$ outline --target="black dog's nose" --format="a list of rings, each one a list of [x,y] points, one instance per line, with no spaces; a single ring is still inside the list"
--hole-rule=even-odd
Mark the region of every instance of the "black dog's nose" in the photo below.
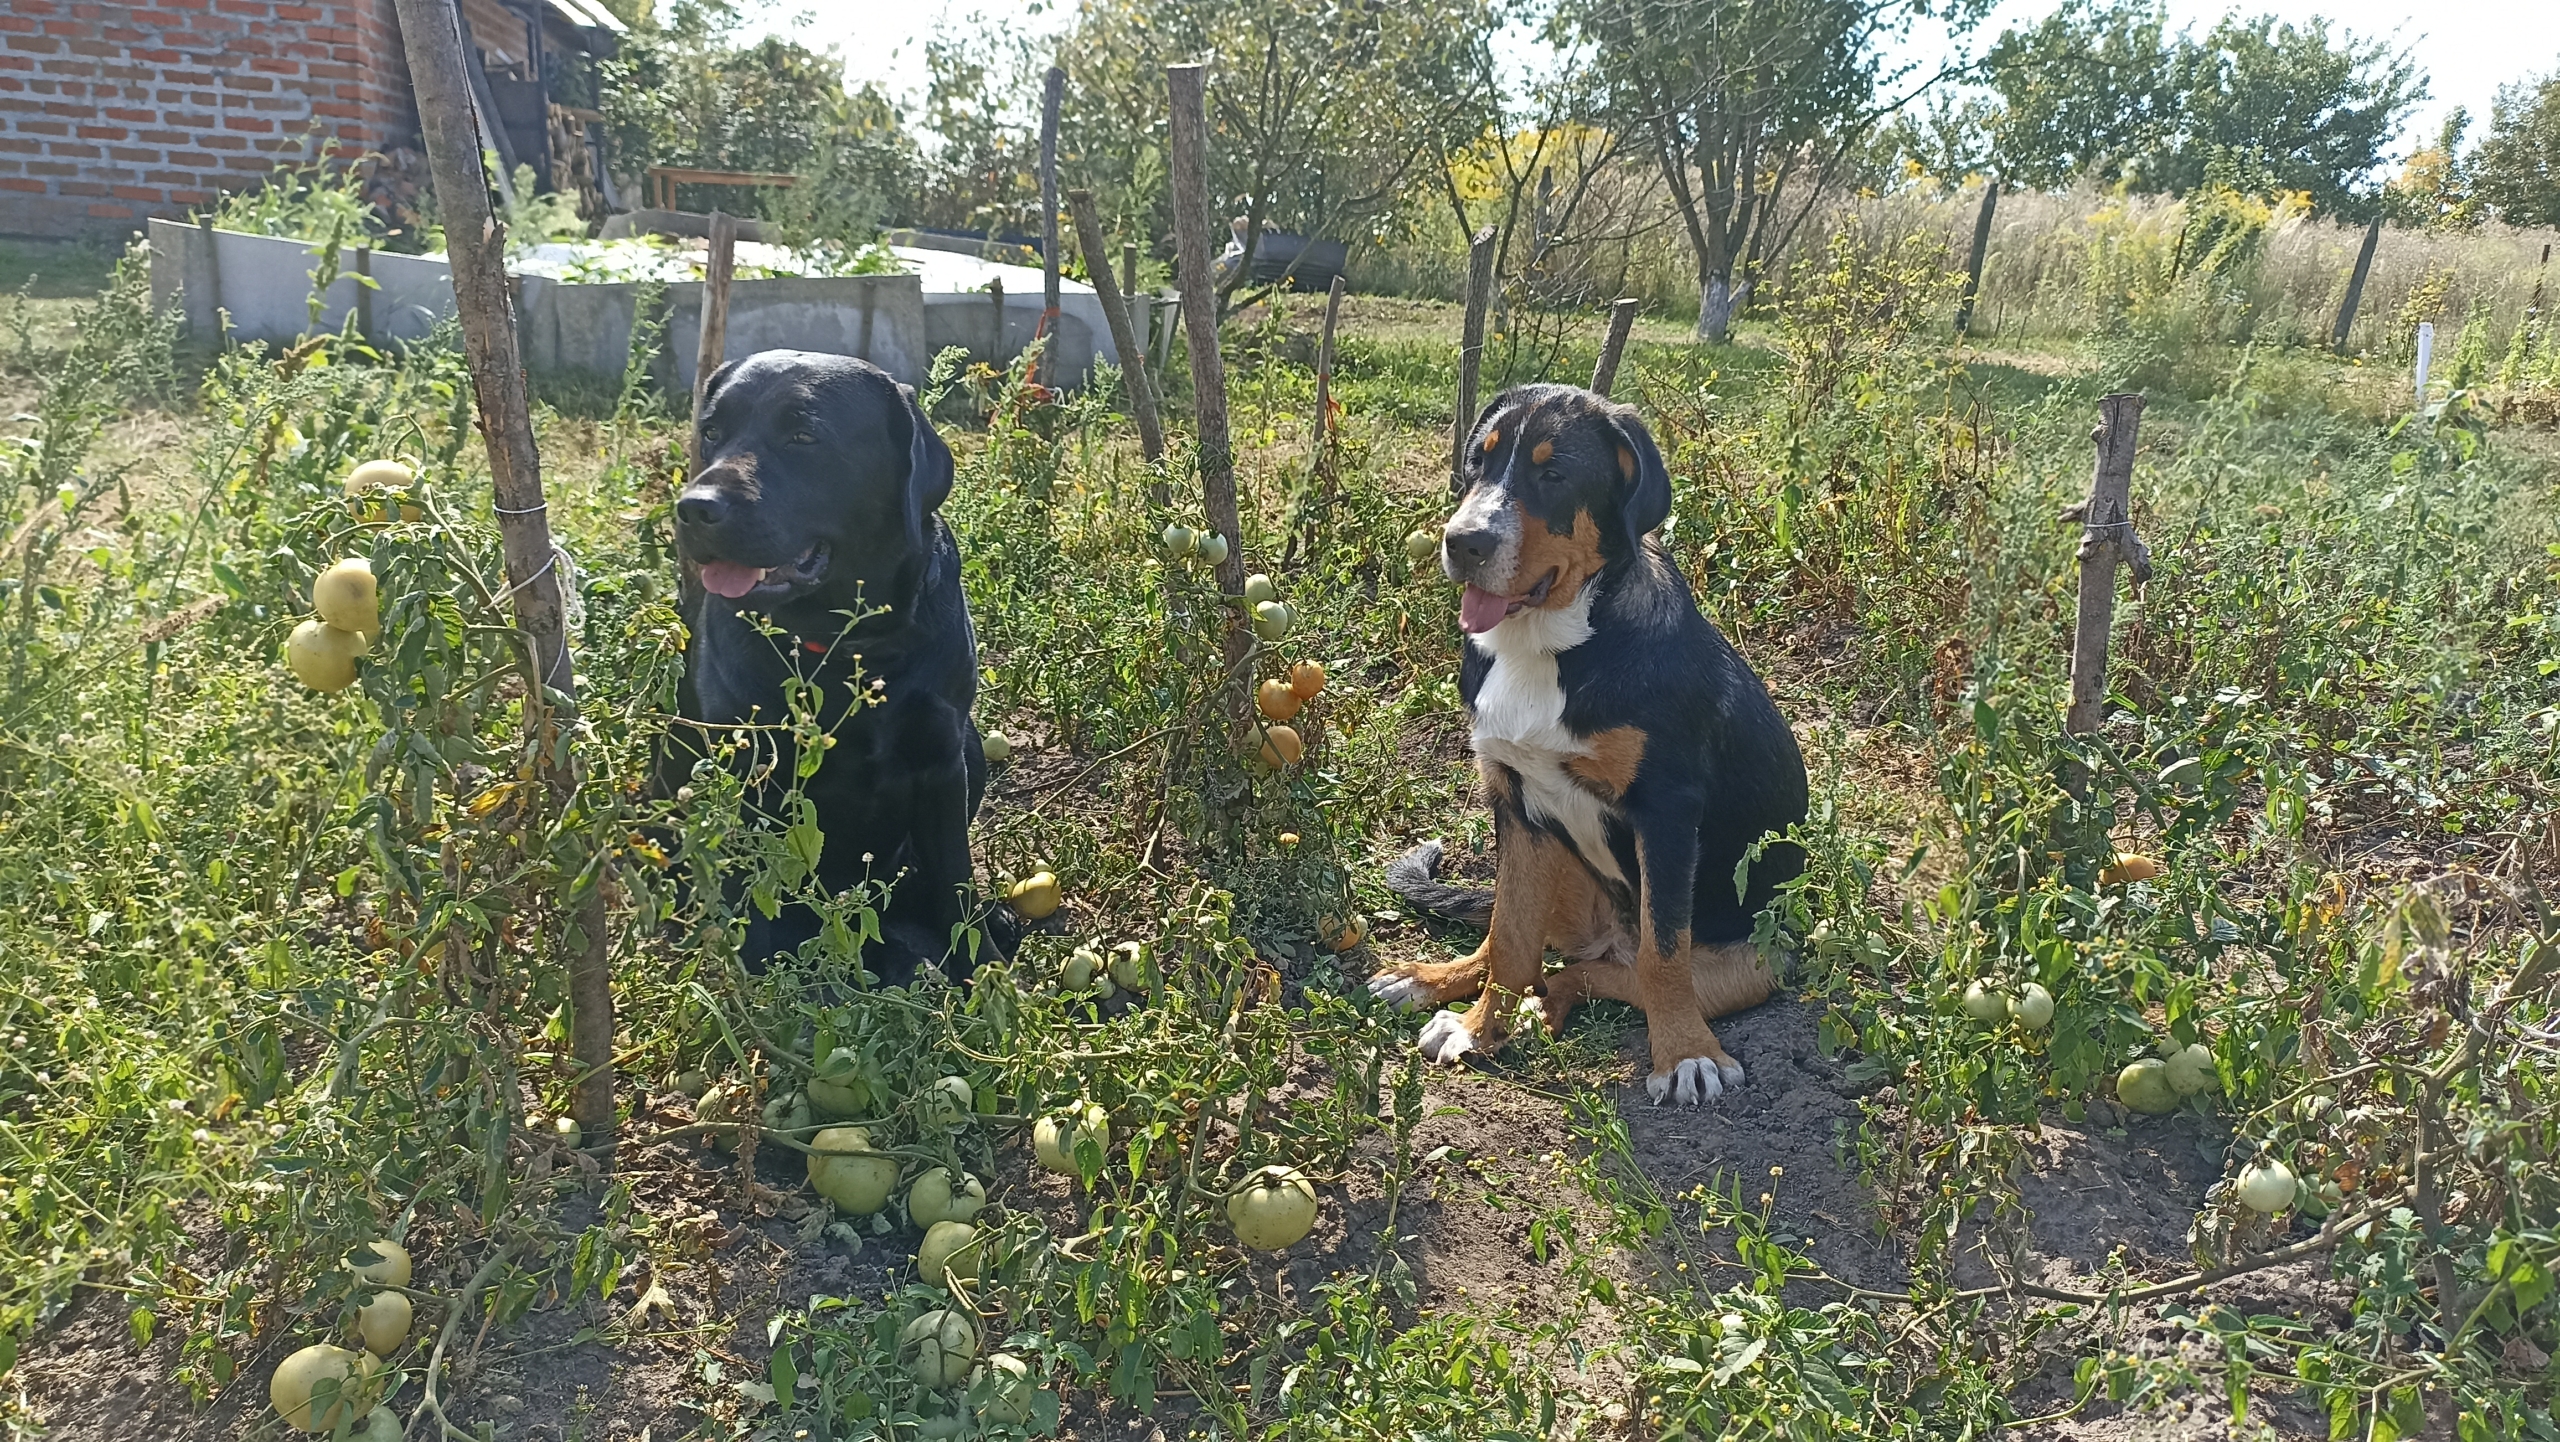
[[[1500,544],[1500,535],[1492,529],[1444,530],[1445,549],[1451,560],[1463,566],[1480,566],[1492,559]]]
[[[729,514],[729,503],[716,492],[705,489],[692,489],[683,493],[676,502],[676,511],[679,522],[687,526],[699,528],[717,528],[725,522]]]

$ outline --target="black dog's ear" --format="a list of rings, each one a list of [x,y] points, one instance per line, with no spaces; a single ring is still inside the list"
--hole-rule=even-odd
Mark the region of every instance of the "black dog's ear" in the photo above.
[[[1631,406],[1610,406],[1610,419],[1617,434],[1616,458],[1621,478],[1619,494],[1626,539],[1631,548],[1640,547],[1645,537],[1661,526],[1670,514],[1673,498],[1667,471],[1653,439]]]
[[[703,410],[707,413],[726,384],[743,362],[733,360],[724,362],[713,371],[703,391]]]
[[[924,414],[912,385],[899,384],[897,388],[907,414],[911,431],[907,482],[910,513],[920,530],[923,516],[937,509],[946,500],[954,484],[954,457]]]
[[[1482,408],[1468,431],[1461,451],[1452,470],[1451,488],[1454,495],[1463,495],[1470,486],[1466,478],[1486,448],[1486,428],[1495,415],[1504,409],[1513,394],[1507,391],[1496,396]]]

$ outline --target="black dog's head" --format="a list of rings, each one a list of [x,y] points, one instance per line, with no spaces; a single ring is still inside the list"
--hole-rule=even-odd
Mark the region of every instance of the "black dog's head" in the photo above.
[[[805,609],[821,613],[853,606],[896,606],[915,588],[928,559],[931,517],[953,486],[953,457],[919,409],[913,391],[868,362],[839,355],[769,350],[722,367],[710,379],[699,438],[704,464],[676,499],[676,542],[708,592],[759,610]]]
[[[1656,446],[1633,410],[1580,388],[1542,384],[1517,387],[1495,398],[1481,413],[1465,445],[1462,474],[1455,484],[1461,505],[1443,531],[1442,560],[1447,576],[1466,585],[1460,615],[1465,631],[1482,634],[1520,611],[1569,607],[1593,577],[1636,554],[1646,536],[1663,523],[1671,507],[1670,483]]]

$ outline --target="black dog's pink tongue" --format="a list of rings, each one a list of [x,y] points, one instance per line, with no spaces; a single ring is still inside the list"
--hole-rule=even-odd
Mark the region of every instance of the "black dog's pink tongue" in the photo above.
[[[1469,584],[1462,593],[1460,621],[1463,629],[1470,634],[1479,634],[1488,631],[1503,621],[1511,609],[1511,599]]]
[[[701,580],[706,589],[725,598],[736,599],[746,596],[764,577],[765,569],[728,561],[703,562],[699,571]]]

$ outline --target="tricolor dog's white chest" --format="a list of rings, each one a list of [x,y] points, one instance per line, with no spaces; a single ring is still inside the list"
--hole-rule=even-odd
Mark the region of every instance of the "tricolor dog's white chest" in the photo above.
[[[1623,885],[1627,881],[1606,838],[1610,804],[1572,777],[1567,764],[1592,755],[1592,748],[1566,728],[1558,656],[1591,637],[1590,613],[1597,585],[1595,581],[1570,605],[1553,610],[1523,610],[1469,641],[1493,660],[1474,697],[1473,745],[1480,758],[1505,766],[1519,776],[1521,805],[1533,819],[1563,830],[1598,875]]]

